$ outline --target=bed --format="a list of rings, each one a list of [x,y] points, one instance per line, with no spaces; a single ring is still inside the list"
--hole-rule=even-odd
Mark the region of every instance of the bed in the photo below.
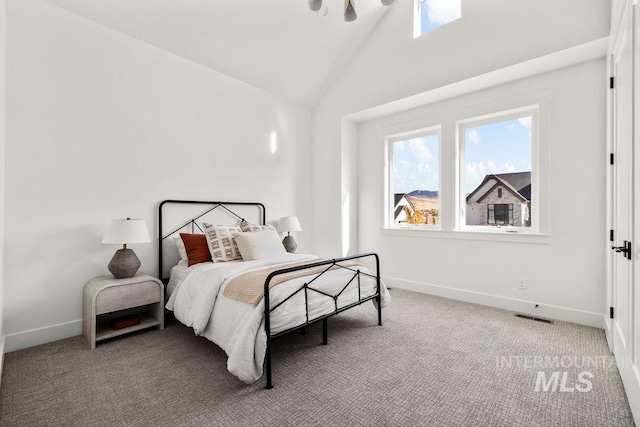
[[[172,311],[176,319],[193,329],[195,334],[206,338],[220,346],[228,356],[227,369],[245,383],[253,383],[264,374],[266,378],[266,388],[272,388],[271,355],[272,342],[277,337],[317,322],[322,322],[323,344],[328,342],[328,318],[369,301],[373,301],[378,325],[382,325],[382,308],[391,298],[380,278],[379,258],[374,252],[332,259],[321,259],[314,255],[286,253],[281,246],[277,232],[266,224],[266,211],[262,203],[173,200],[161,201],[158,209],[159,239],[158,246],[159,272],[166,284],[167,309]],[[215,259],[218,254],[211,250],[214,261],[194,262],[191,258],[185,259],[185,248],[179,247],[193,238],[203,241],[200,233],[205,235],[208,246],[212,248],[211,229],[234,231],[239,224],[248,229],[233,232],[234,244],[245,255],[243,259]],[[226,248],[229,257],[234,254]]]

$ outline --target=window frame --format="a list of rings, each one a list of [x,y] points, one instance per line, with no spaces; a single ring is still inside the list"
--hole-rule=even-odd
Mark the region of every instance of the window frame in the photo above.
[[[505,232],[513,232],[527,234],[540,234],[540,184],[539,173],[540,165],[539,161],[541,133],[540,123],[541,107],[540,103],[525,106],[472,117],[456,121],[457,147],[457,163],[458,173],[456,185],[457,193],[456,212],[460,212],[456,219],[456,230],[463,231],[500,233]],[[466,225],[466,206],[465,179],[466,169],[465,148],[466,142],[465,138],[467,129],[499,122],[517,119],[531,115],[531,204],[530,211],[531,225],[518,227],[510,225]]]
[[[550,203],[551,199],[550,150],[553,98],[551,89],[544,88],[522,91],[511,87],[497,91],[492,88],[479,92],[464,93],[460,96],[438,94],[428,103],[418,106],[408,114],[398,117],[392,115],[377,124],[381,159],[379,169],[379,223],[383,235],[424,239],[435,239],[469,241],[514,242],[533,244],[549,244],[552,232]],[[533,174],[538,186],[533,189],[539,203],[534,205],[537,223],[523,231],[505,227],[482,230],[460,229],[458,219],[460,206],[458,194],[459,158],[456,123],[466,118],[495,115],[495,112],[522,111],[528,108],[538,108],[538,144],[533,153]],[[388,219],[389,207],[388,161],[387,138],[402,134],[410,134],[419,129],[434,127],[441,126],[439,216],[440,230],[390,227]]]
[[[392,229],[431,230],[442,230],[442,205],[441,201],[442,159],[442,126],[438,124],[387,136],[385,140],[386,165],[385,172],[386,177],[385,192],[386,207],[385,212],[385,228]],[[411,139],[431,136],[438,135],[438,207],[438,224],[396,224],[394,216],[395,201],[394,178],[394,159],[393,155],[394,149],[394,143]]]

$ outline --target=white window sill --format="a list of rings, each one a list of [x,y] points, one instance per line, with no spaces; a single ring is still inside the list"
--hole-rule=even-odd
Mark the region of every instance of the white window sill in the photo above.
[[[382,235],[410,237],[429,238],[459,240],[488,241],[516,243],[545,244],[549,244],[552,236],[545,234],[520,232],[509,232],[504,229],[494,231],[492,230],[480,230],[446,231],[442,230],[412,227],[399,227],[395,228],[382,228]]]

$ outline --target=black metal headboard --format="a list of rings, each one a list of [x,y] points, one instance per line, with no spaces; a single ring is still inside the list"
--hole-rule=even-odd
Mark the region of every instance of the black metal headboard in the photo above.
[[[201,228],[197,221],[213,213],[217,210],[226,216],[226,221],[237,223],[245,219],[249,222],[258,223],[264,225],[266,221],[266,210],[264,204],[257,202],[235,202],[213,201],[175,200],[164,200],[158,206],[158,277],[164,280],[164,240],[189,226],[191,234],[197,229],[202,232]],[[170,207],[176,208],[171,218],[166,218],[170,215],[168,211]],[[219,224],[219,220],[211,220]],[[164,230],[169,228],[169,232]]]

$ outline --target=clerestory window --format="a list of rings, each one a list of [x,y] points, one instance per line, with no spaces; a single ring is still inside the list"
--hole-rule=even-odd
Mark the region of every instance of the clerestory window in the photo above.
[[[414,37],[418,37],[430,31],[461,18],[461,0],[416,0],[416,7],[414,23]]]

